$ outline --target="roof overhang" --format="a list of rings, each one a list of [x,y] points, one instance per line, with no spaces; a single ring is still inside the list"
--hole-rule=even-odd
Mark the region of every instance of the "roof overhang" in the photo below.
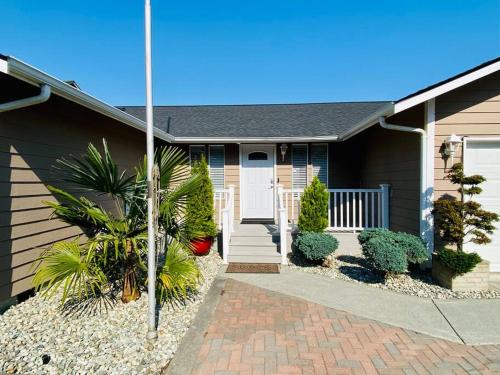
[[[324,136],[310,137],[306,136],[302,137],[175,137],[175,143],[223,143],[278,143],[301,142],[319,142],[338,141],[339,136],[333,135],[335,136]]]
[[[446,81],[442,84],[437,84],[436,86],[415,95],[404,98],[396,102],[394,106],[394,113],[398,113],[422,103],[453,90],[479,79],[496,72],[500,70],[500,61],[495,61],[490,64],[478,69],[474,68],[468,73],[458,75],[457,78],[452,78]]]
[[[146,123],[138,118],[124,112],[119,109],[96,98],[60,80],[13,57],[7,56],[0,56],[0,72],[16,78],[36,86],[43,84],[50,86],[53,93],[57,95],[101,114],[144,132],[146,132]],[[158,138],[168,142],[173,142],[175,137],[159,129],[155,128],[154,135]]]

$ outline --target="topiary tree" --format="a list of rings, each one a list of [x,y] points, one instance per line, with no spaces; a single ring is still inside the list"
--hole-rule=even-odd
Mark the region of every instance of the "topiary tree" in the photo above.
[[[328,227],[328,203],[329,195],[325,185],[321,183],[318,177],[314,177],[311,184],[305,189],[300,201],[300,213],[298,223],[299,232],[314,232],[321,233]]]
[[[202,155],[200,160],[195,162],[191,170],[192,175],[198,175],[201,180],[201,184],[198,190],[193,194],[188,197],[186,208],[186,224],[190,238],[192,239],[206,237],[215,237],[217,234],[217,228],[214,219],[214,208],[213,203],[214,199],[212,183],[209,174],[208,166],[205,157]]]
[[[462,252],[464,244],[470,242],[477,244],[485,244],[491,242],[490,236],[495,228],[493,223],[499,220],[499,216],[493,212],[487,211],[482,208],[481,204],[472,200],[473,196],[481,194],[482,190],[479,185],[487,180],[481,175],[464,176],[462,163],[456,163],[450,170],[447,177],[453,184],[459,185],[458,191],[461,195],[461,200],[443,199],[437,200],[434,205],[435,224],[441,239],[444,243],[453,244],[459,252]]]

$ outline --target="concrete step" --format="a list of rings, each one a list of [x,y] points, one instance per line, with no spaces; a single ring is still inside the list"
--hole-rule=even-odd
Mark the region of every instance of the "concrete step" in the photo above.
[[[231,264],[231,262],[236,263],[273,263],[277,264],[281,263],[281,256],[277,256],[253,255],[235,255],[230,252],[228,256],[228,260]]]
[[[277,246],[273,245],[274,246],[256,246],[248,245],[250,246],[242,245],[232,245],[229,249],[229,254],[253,255],[274,255],[279,256],[280,254]]]
[[[232,234],[230,242],[230,246],[236,245],[255,246],[276,246],[279,242],[279,236],[278,238],[271,236],[255,236],[249,237],[243,236],[239,236]]]
[[[242,236],[254,236],[267,235],[271,235],[277,231],[277,227],[274,225],[250,224],[239,224],[235,226],[233,235],[236,234]]]

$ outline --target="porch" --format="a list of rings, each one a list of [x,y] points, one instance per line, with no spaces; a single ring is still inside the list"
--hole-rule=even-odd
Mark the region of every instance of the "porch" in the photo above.
[[[278,186],[276,203],[278,218],[274,221],[246,223],[235,219],[234,208],[234,185],[227,188],[215,191],[214,200],[216,210],[217,224],[222,234],[222,255],[225,263],[233,262],[244,263],[275,263],[288,264],[287,254],[292,251],[292,235],[296,231],[298,219],[300,212],[300,199],[304,189],[288,189]],[[377,189],[327,189],[329,194],[328,223],[327,231],[334,233],[341,243],[337,253],[350,255],[359,254],[360,250],[357,240],[357,232],[369,228],[387,228],[389,224],[389,204],[390,190],[389,185],[382,185]]]

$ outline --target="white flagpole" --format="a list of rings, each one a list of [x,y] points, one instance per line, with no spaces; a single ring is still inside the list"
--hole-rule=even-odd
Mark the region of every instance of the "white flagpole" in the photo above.
[[[156,307],[155,292],[156,270],[155,264],[156,252],[154,227],[153,218],[153,189],[152,174],[154,162],[153,116],[152,95],[152,74],[151,51],[151,7],[150,0],[145,0],[145,63],[146,85],[146,111],[147,133],[146,139],[147,141],[147,174],[148,194],[147,198],[148,230],[148,329],[147,338],[153,340],[157,338],[156,323]]]

